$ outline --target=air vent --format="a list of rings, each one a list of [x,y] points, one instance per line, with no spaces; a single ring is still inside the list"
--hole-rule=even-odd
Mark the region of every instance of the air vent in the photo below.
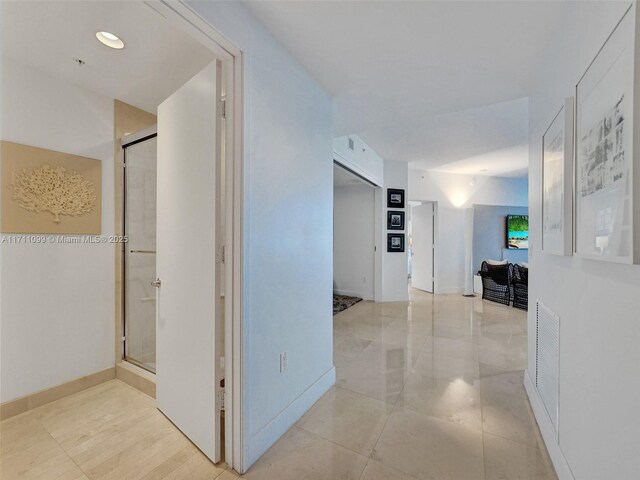
[[[353,151],[355,150],[355,148],[353,139],[349,138],[348,139],[348,148]]]
[[[557,434],[558,429],[559,377],[559,317],[545,306],[538,300],[536,304],[536,358],[535,375],[536,387],[555,429]]]

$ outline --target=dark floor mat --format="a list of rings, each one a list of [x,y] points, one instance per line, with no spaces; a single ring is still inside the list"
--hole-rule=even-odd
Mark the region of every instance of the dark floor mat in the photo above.
[[[342,295],[333,295],[333,316],[340,312],[354,305],[362,300],[362,298]]]

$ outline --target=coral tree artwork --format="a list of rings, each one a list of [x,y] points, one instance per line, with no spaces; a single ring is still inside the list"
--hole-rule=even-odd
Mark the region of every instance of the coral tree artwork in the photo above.
[[[85,157],[3,141],[0,150],[0,160],[2,164],[2,213],[1,224],[3,233],[41,233],[86,234],[95,235],[101,233],[101,161]]]
[[[61,222],[60,215],[76,216],[91,212],[95,208],[96,198],[94,186],[81,175],[75,172],[68,174],[65,168],[60,166],[53,168],[48,165],[30,171],[24,170],[18,174],[13,174],[11,187],[13,191],[12,198],[17,201],[20,207],[33,212],[48,212],[53,215],[55,224]]]

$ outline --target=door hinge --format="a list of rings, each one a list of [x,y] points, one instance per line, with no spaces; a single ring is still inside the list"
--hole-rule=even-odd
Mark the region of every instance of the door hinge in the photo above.
[[[216,412],[220,412],[225,410],[225,402],[226,394],[225,392],[221,392],[216,395]]]
[[[218,246],[217,251],[216,259],[218,263],[220,263],[224,264],[225,262],[225,247],[223,244],[222,246]]]
[[[226,101],[225,99],[221,99],[219,103],[219,116],[224,119],[226,119]]]

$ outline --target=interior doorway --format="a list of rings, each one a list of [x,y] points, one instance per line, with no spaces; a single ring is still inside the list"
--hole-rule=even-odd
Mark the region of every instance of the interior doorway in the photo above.
[[[376,186],[341,165],[334,163],[334,270],[333,286],[334,296],[340,296],[375,301],[376,261],[376,228],[375,213]]]
[[[225,214],[225,193],[234,189],[227,188],[225,172],[225,116],[222,108],[224,84],[221,61],[214,60],[157,106],[157,126],[122,137],[123,193],[122,229],[127,242],[123,243],[122,259],[123,339],[122,360],[155,374],[156,405],[213,463],[222,460],[225,380],[225,311],[224,292],[234,288],[221,285],[226,281],[224,256],[228,218]]]
[[[434,202],[415,202],[411,201],[409,204],[411,208],[410,219],[408,223],[410,240],[409,267],[412,287],[430,293],[434,293],[435,287],[435,275],[436,221],[437,204]]]
[[[119,105],[125,105],[130,113],[116,137],[117,157],[123,160],[116,168],[116,190],[122,194],[117,223],[131,242],[119,249],[116,264],[120,277],[117,310],[121,316],[116,322],[117,352],[122,367],[152,381],[157,407],[214,463],[224,460],[230,467],[242,472],[241,402],[241,313],[242,123],[242,53],[182,4],[154,3],[143,6],[149,16],[160,22],[186,45],[179,55],[191,62],[189,69],[180,69],[183,78],[155,104],[142,109],[116,101],[116,115]],[[148,120],[147,114],[158,124],[150,130],[140,119]]]

